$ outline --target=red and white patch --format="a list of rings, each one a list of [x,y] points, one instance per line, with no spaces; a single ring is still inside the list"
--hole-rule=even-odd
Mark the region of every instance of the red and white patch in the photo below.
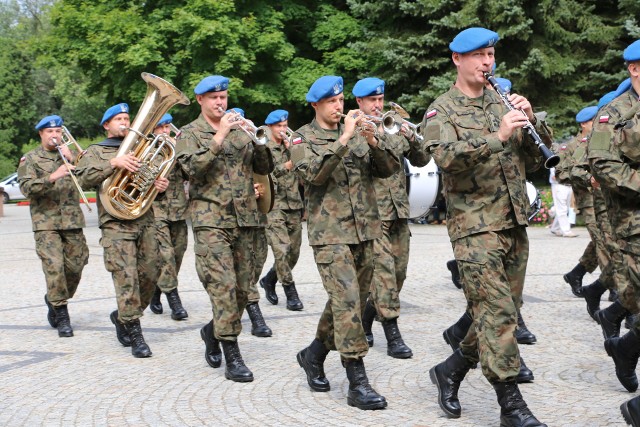
[[[586,137],[585,137],[581,139],[581,142],[587,142],[588,138]]]
[[[26,157],[24,156],[20,159],[20,163],[22,163],[26,161]]]
[[[566,145],[562,145],[560,148],[560,150],[564,151],[564,149],[565,151],[567,147]]]
[[[300,137],[298,137],[292,140],[292,145],[296,145],[301,143],[302,142],[302,138]]]
[[[437,111],[438,110],[434,109],[425,114],[425,116],[428,120],[429,119],[437,115]]]
[[[608,123],[609,121],[609,116],[607,115],[602,115],[604,116],[600,116],[599,121],[599,123]]]

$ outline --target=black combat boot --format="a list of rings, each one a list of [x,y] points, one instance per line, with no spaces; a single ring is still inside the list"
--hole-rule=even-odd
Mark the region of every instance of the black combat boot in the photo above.
[[[70,318],[68,312],[67,305],[63,305],[55,308],[56,318],[58,333],[59,337],[73,337],[73,330],[70,324]]]
[[[271,304],[276,305],[278,304],[278,297],[275,291],[275,286],[277,282],[277,274],[274,268],[272,267],[263,278],[260,279],[260,286],[264,289],[266,298]]]
[[[520,311],[518,309],[518,321],[516,331],[516,338],[518,344],[534,344],[537,340],[535,335],[529,331],[525,324],[522,316]]]
[[[602,329],[605,340],[612,337],[618,337],[620,333],[620,330],[623,319],[630,313],[626,310],[618,300],[617,300],[605,309],[600,310],[597,312],[597,316]]]
[[[446,262],[447,269],[451,272],[453,285],[454,284],[458,289],[462,289],[462,284],[459,271],[456,260],[454,259],[455,260],[450,260]]]
[[[143,336],[139,319],[134,319],[136,320],[131,321],[126,324],[126,327],[129,333],[131,344],[132,355],[137,358],[145,358],[150,357],[152,353],[149,347],[146,343]]]
[[[272,336],[272,331],[266,324],[260,309],[258,303],[251,303],[246,306],[247,314],[248,312],[252,325],[251,331],[252,335],[260,337],[268,337]]]
[[[582,288],[583,292],[582,293],[585,299],[588,313],[597,323],[601,322],[596,314],[600,309],[600,303],[601,297],[607,289],[602,282],[598,279],[591,284]]]
[[[451,346],[452,350],[455,351],[459,348],[459,345],[466,335],[473,322],[473,319],[469,313],[465,312],[457,322],[448,328],[443,331],[443,337],[446,343]]]
[[[362,410],[373,410],[386,408],[387,404],[386,399],[372,388],[367,377],[362,357],[355,360],[351,359],[344,362],[345,367],[349,384],[347,399],[348,406],[356,407]]]
[[[47,296],[45,293],[44,298],[45,302],[48,308],[47,318],[49,323],[52,328],[57,328],[56,312],[53,306],[48,300]]]
[[[176,288],[165,294],[169,305],[172,311],[171,318],[174,320],[180,320],[187,319],[188,315],[187,311],[183,307],[178,292],[177,288]]]
[[[564,281],[570,285],[572,293],[577,297],[582,297],[582,282],[583,278],[586,273],[585,267],[579,262],[571,271],[563,276]]]
[[[393,358],[404,359],[411,358],[413,354],[411,349],[404,343],[397,324],[397,318],[381,321],[387,341],[387,354]]]
[[[460,384],[473,364],[464,357],[459,349],[458,349],[443,362],[431,368],[429,372],[431,381],[438,389],[438,404],[448,417],[453,418],[459,418],[461,414],[461,406],[458,397],[458,391]]]
[[[527,367],[522,357],[520,359],[520,364],[521,364],[519,372],[517,377],[516,378],[516,382],[519,383],[526,383],[533,382],[534,380],[534,375],[532,371]]]
[[[294,282],[290,283],[292,284],[282,285],[287,299],[286,306],[287,309],[293,311],[299,311],[304,308],[303,304],[300,300]]]
[[[149,307],[152,312],[156,314],[162,314],[163,312],[163,307],[161,302],[161,298],[162,292],[158,286],[156,286]]]
[[[211,321],[201,329],[200,332],[201,337],[205,343],[205,359],[209,365],[214,368],[217,368],[221,366],[222,359],[222,355],[220,347],[219,341],[215,338],[214,333],[213,321]]]
[[[636,391],[638,387],[638,380],[635,372],[638,360],[640,356],[640,340],[633,330],[620,337],[615,337],[605,340],[604,345],[608,355],[613,358],[616,370],[616,375],[622,385],[630,392]]]
[[[368,299],[365,305],[362,318],[362,324],[369,347],[372,347],[374,344],[374,339],[372,331],[372,327],[374,319],[377,314],[375,307],[372,302]]]
[[[118,311],[116,310],[110,314],[110,318],[116,329],[117,339],[123,346],[127,347],[131,347],[131,340],[129,334],[129,332],[126,327],[124,323],[120,322],[118,319]]]
[[[330,384],[324,373],[323,364],[329,352],[319,339],[314,339],[309,347],[302,349],[297,355],[297,360],[299,364],[304,370],[306,374],[308,384],[313,391],[326,392],[330,390]]]
[[[220,340],[224,353],[226,363],[225,374],[225,378],[237,382],[251,382],[254,378],[252,373],[245,364],[242,358],[237,341],[230,341]]]
[[[621,412],[627,424],[633,427],[640,427],[640,396],[637,396],[625,402],[620,406]]]
[[[496,392],[498,402],[501,408],[500,427],[548,427],[536,419],[529,409],[520,392],[516,382],[504,382],[502,383],[496,383],[492,384]]]

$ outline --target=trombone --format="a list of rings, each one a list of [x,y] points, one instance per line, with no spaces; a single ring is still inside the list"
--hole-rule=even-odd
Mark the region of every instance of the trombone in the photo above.
[[[235,122],[240,122],[238,127],[242,130],[258,145],[266,145],[269,140],[267,132],[267,127],[265,126],[256,127],[251,121],[238,114],[236,117]],[[220,107],[217,109],[222,112],[225,111]]]
[[[62,147],[72,145],[78,150],[78,152],[74,166],[85,152],[65,126],[62,126],[62,143],[58,144],[57,138],[52,138],[53,143],[55,144],[59,154],[68,170],[70,176],[89,212],[92,212],[89,202],[77,180],[69,162],[64,155],[62,151]]]

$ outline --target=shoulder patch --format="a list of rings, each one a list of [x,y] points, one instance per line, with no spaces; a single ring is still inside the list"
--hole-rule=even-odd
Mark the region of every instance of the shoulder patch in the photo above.
[[[297,145],[301,143],[302,142],[302,138],[301,137],[297,137],[292,140],[292,145]]]
[[[604,115],[599,117],[599,123],[608,123],[609,121],[609,115]]]
[[[425,115],[425,117],[428,119],[433,117],[437,115],[437,111],[438,110],[434,109],[430,111],[428,111]]]
[[[24,156],[22,157],[21,158],[19,163],[21,164],[25,162],[26,161],[26,157]]]

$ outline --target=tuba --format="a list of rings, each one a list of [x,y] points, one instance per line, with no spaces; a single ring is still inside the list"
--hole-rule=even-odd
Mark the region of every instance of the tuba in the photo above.
[[[131,152],[141,163],[137,173],[119,169],[102,183],[99,189],[99,198],[106,211],[111,215],[119,219],[128,220],[139,218],[150,208],[158,192],[154,185],[156,179],[164,177],[169,173],[175,162],[175,145],[173,139],[164,134],[156,136],[151,133],[160,119],[175,104],[189,105],[190,101],[182,92],[168,82],[150,73],[142,73],[142,77],[147,84],[147,93],[133,122],[116,155],[120,156]]]

